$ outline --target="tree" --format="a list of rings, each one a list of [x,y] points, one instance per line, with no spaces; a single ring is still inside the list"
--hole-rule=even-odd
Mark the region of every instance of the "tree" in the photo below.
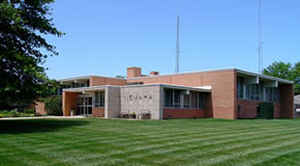
[[[266,68],[265,68],[263,73],[266,75],[268,75],[284,79],[293,81],[294,80],[293,69],[292,65],[290,63],[278,62],[274,62],[269,66]]]
[[[275,62],[271,64],[271,65],[264,69],[264,70],[263,74],[280,78],[292,81],[294,81],[294,90],[295,94],[300,94],[300,62],[299,62],[294,65],[293,65],[290,63],[279,62]]]
[[[63,35],[63,33],[57,30],[53,25],[49,5],[55,1],[53,0],[0,0],[0,79],[0,108],[10,108],[32,102],[37,97],[38,97],[45,87],[44,73],[45,69],[42,65],[48,56],[58,55],[58,53],[53,45],[49,44],[44,37],[47,35],[53,35],[59,37]]]
[[[299,62],[295,64],[294,67],[293,71],[294,75],[294,76],[295,80],[294,78],[295,84],[295,92],[297,95],[300,94],[300,62]]]

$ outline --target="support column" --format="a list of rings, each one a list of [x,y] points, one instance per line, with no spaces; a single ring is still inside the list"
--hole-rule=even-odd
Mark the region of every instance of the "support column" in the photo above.
[[[79,94],[72,92],[63,92],[62,103],[63,109],[62,107],[63,111],[63,115],[66,116],[70,116],[71,114],[71,109],[76,108],[77,96]]]

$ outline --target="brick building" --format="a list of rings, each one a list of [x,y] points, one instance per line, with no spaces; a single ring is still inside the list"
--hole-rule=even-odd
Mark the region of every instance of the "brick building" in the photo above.
[[[137,117],[147,114],[153,119],[186,118],[216,118],[227,119],[250,118],[256,118],[259,111],[259,103],[268,102],[274,104],[274,118],[294,118],[293,99],[293,82],[268,76],[235,69],[230,69],[200,72],[185,73],[165,75],[159,75],[159,72],[151,72],[150,75],[143,75],[140,67],[131,67],[127,69],[127,79],[93,76],[79,77],[61,80],[61,83],[67,87],[63,91],[63,111],[65,116],[76,115],[91,115],[99,117],[112,118],[121,116],[125,114],[129,115],[133,113]]]

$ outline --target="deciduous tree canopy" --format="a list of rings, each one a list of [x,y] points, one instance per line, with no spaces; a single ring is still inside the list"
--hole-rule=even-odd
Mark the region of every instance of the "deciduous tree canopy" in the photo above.
[[[294,65],[293,65],[290,63],[279,62],[275,62],[271,64],[271,65],[264,69],[264,74],[288,80],[290,80],[295,82],[295,84],[294,88],[295,94],[300,94],[300,62],[299,62]]]
[[[45,38],[46,35],[52,35],[60,37],[64,34],[54,27],[50,13],[50,4],[54,2],[54,0],[0,0],[0,107],[12,107],[30,102],[42,93],[47,85],[45,82],[45,76],[43,64],[48,56],[58,55],[58,53],[55,49],[55,47],[47,42]]]

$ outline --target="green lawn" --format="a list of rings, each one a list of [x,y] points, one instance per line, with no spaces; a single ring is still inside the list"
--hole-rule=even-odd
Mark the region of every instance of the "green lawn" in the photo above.
[[[63,120],[35,120],[13,121],[0,121],[0,166],[20,166],[24,165],[33,166],[63,166],[63,165],[74,166],[118,165],[119,166],[129,165],[162,166],[175,166],[180,165],[191,166],[200,165],[223,166],[237,165],[278,166],[300,165],[300,120],[240,120],[232,121],[207,119],[191,120],[143,121],[111,120],[102,120],[93,119]]]
[[[8,112],[0,112],[0,118],[4,118],[17,117],[34,117],[35,115],[36,114],[26,113],[22,113]]]

